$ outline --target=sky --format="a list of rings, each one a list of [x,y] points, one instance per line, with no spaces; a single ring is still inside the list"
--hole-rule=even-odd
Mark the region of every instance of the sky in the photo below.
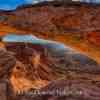
[[[100,3],[100,0],[79,0],[82,1],[89,2],[93,2]]]
[[[0,0],[0,9],[6,9],[4,10],[15,9],[18,5],[22,5],[23,4],[32,2],[32,0]]]
[[[4,9],[5,10],[15,9],[18,6],[23,4],[33,4],[33,3],[37,3],[38,1],[44,1],[44,0],[0,0],[0,9]],[[45,1],[46,1],[46,0]]]
[[[33,4],[33,3],[37,3],[38,1],[47,1],[47,0],[0,0],[0,9],[4,9],[4,10],[11,10],[11,9],[15,9],[18,6],[23,4]],[[95,1],[100,3],[100,0],[80,0],[80,1],[86,1],[86,2]],[[52,1],[52,0],[48,0],[48,1]],[[78,2],[79,0],[77,0]],[[73,1],[74,1],[74,0]],[[75,1],[76,1],[76,0]]]

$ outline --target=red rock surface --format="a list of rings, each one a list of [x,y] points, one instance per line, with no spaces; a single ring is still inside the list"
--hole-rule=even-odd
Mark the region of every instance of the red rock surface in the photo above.
[[[32,6],[32,5],[20,7],[18,8],[14,11],[5,12],[1,12],[0,15],[2,16],[0,19],[0,24],[3,25],[7,25],[17,29],[20,30],[26,31],[26,33],[29,32],[27,33],[31,32],[38,35],[42,35],[46,33],[47,33],[48,38],[51,37],[52,37],[53,40],[54,33],[56,35],[66,34],[70,33],[75,34],[75,33],[79,34],[81,33],[82,38],[84,35],[85,34],[87,34],[87,32],[92,32],[97,30],[100,31],[100,13],[99,15],[100,10],[100,6],[91,5],[85,4],[74,4],[70,5],[66,4],[67,5],[62,4],[58,4],[58,6],[53,6],[53,4],[46,4],[48,5],[36,6]],[[98,41],[97,37],[94,36],[94,41]],[[94,44],[100,44],[100,42],[94,42]],[[95,33],[94,33],[92,34],[97,34]],[[100,37],[99,34],[98,37]]]
[[[3,66],[0,66],[0,75],[5,76],[6,73],[6,80],[8,83],[8,95],[8,100],[81,100],[100,100],[100,65],[91,59],[90,59],[86,56],[75,54],[71,52],[67,51],[66,56],[63,54],[63,57],[58,52],[57,55],[53,55],[53,60],[51,59],[48,61],[47,57],[40,57],[42,58],[41,62],[46,65],[46,70],[44,66],[39,66],[38,73],[40,75],[35,74],[33,70],[34,70],[34,66],[30,68],[29,68],[31,64],[30,63],[31,52],[30,48],[25,49],[17,47],[20,49],[15,48],[13,52],[15,55],[10,54],[8,51],[4,52],[4,51],[0,52],[0,64]],[[61,39],[61,36],[66,34],[70,36],[74,34],[75,36],[79,36],[80,37],[76,39],[82,38],[88,40],[88,42],[99,46],[100,42],[99,40],[100,34],[99,36],[100,20],[100,6],[87,5],[83,4],[67,5],[60,4],[57,6],[53,6],[50,4],[51,5],[35,6],[18,7],[15,11],[4,12],[0,12],[0,15],[3,16],[0,20],[0,25],[2,26],[6,26],[3,31],[9,32],[8,27],[12,28],[10,30],[14,29],[13,32],[16,32],[16,30],[20,30],[26,33],[32,33],[38,36],[45,36],[45,32],[46,33],[48,40],[50,37],[53,41],[55,35],[60,37]],[[36,97],[31,97],[26,94],[27,95],[24,94],[15,95],[13,90],[11,83],[12,77],[11,76],[15,76],[15,80],[12,84],[16,86],[14,87],[16,88],[23,91],[25,87],[23,89],[23,83],[27,83],[27,79],[32,81],[40,76],[43,80],[45,78],[51,82],[50,84],[46,83],[46,87],[40,89],[40,91],[44,91],[44,90],[48,91],[53,89],[54,91],[58,88],[62,89],[67,88],[69,88],[68,92],[73,92],[71,91],[75,90],[73,94],[66,96],[62,96],[48,95],[50,96],[44,95]],[[59,79],[60,80],[53,81],[55,78],[56,74],[55,73],[61,73],[62,76],[64,72],[64,80]],[[25,80],[20,84],[13,84],[14,82],[16,83],[16,81],[20,82],[20,78],[24,79],[23,78],[24,76]],[[8,75],[9,70],[13,74],[11,74],[10,78],[10,83],[9,81],[9,73]],[[56,57],[61,57],[61,60],[56,60]],[[33,86],[30,82],[31,81],[28,81],[30,86],[29,88]],[[61,69],[62,68],[60,67],[64,65],[67,68]],[[41,86],[41,80],[37,83]],[[36,55],[32,57],[35,59]],[[57,75],[56,79],[58,79],[58,74]],[[78,93],[76,96],[75,92]],[[2,33],[2,28],[0,29]],[[17,62],[15,67],[15,62]],[[64,53],[64,52],[63,51],[60,53]],[[94,51],[94,55],[96,55]],[[34,60],[33,58],[33,62],[34,64]],[[28,62],[28,64],[26,63],[24,62]],[[50,66],[50,70],[49,68],[48,66]],[[42,86],[44,82],[45,81],[43,81]],[[79,93],[81,92],[82,94]]]

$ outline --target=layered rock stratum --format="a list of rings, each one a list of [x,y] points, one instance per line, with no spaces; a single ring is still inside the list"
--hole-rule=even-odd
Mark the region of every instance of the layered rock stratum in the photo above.
[[[99,54],[100,46],[100,37],[99,26],[100,28],[99,22],[100,18],[99,15],[100,10],[100,6],[95,4],[74,3],[53,2],[46,2],[35,5],[24,5],[19,7],[15,10],[11,11],[1,11],[0,14],[0,34],[2,35],[10,33],[19,34],[33,34],[38,37],[46,39],[58,41],[70,46],[91,57],[100,63],[100,52]],[[94,53],[95,51],[95,55]]]
[[[52,43],[52,42],[43,46],[40,42],[41,45],[27,44],[27,48],[23,42],[22,44],[18,43],[10,44],[10,48],[5,46],[7,50],[2,49],[0,54],[1,56],[0,60],[4,62],[4,65],[7,61],[8,63],[2,67],[1,65],[1,70],[2,77],[7,76],[2,80],[7,80],[8,88],[8,100],[50,100],[48,99],[55,100],[65,100],[69,99],[76,100],[80,100],[80,98],[84,100],[90,99],[93,100],[99,100],[100,98],[100,92],[99,94],[100,88],[100,66],[97,62],[90,58],[80,53],[79,53],[72,49],[66,46],[65,47],[60,44]],[[42,94],[44,92],[47,94]],[[37,94],[36,90],[37,91],[39,92]]]
[[[59,2],[57,3],[52,3],[44,3],[36,5],[31,5],[19,7],[13,11],[1,11],[0,14],[0,35],[2,36],[6,34],[14,32],[14,34],[30,34],[30,33],[42,38],[47,39],[59,41],[65,44],[76,48],[77,47],[77,52],[70,48],[66,46],[63,50],[55,47],[60,47],[55,44],[51,44],[43,46],[44,45],[36,45],[28,44],[26,48],[24,43],[20,44],[15,44],[8,48],[4,45],[3,47],[8,50],[0,49],[0,71],[1,81],[7,82],[7,94],[5,93],[8,100],[81,100],[79,99],[86,100],[100,100],[100,50],[99,46],[100,44],[99,22],[100,18],[99,19],[100,5],[81,4],[77,3],[72,4],[72,3],[68,4]],[[41,95],[34,95],[34,92],[38,90]],[[78,51],[84,51],[87,55],[83,55],[83,52],[79,53]],[[48,94],[41,94],[42,92],[46,92]],[[47,92],[51,92],[53,91],[55,92],[50,94]],[[66,94],[58,94],[63,92]]]

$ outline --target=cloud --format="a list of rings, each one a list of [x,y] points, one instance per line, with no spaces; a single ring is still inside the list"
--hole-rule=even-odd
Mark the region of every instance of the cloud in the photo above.
[[[33,0],[24,0],[25,3],[32,3]]]
[[[11,10],[9,9],[14,9],[18,6],[25,3],[23,1],[25,0],[0,0],[0,9]]]
[[[14,9],[18,6],[24,4],[33,4],[44,1],[53,1],[51,0],[0,0],[0,9],[11,10],[9,9]]]
[[[33,4],[43,1],[47,1],[45,0],[24,0],[25,3],[29,3]]]
[[[79,0],[71,0],[74,1],[81,1]]]
[[[39,2],[48,1],[54,1],[52,0],[25,0],[25,2],[34,4]]]
[[[17,7],[12,6],[5,4],[7,5],[1,5],[0,3],[0,9],[4,10],[2,9],[8,10],[15,9]]]

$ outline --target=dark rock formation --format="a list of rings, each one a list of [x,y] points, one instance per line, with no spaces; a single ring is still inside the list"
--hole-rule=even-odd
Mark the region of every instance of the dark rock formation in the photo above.
[[[28,30],[36,32],[59,32],[59,31],[63,33],[63,32],[74,31],[72,32],[79,31],[77,32],[82,31],[90,32],[92,31],[99,30],[100,27],[99,22],[100,18],[99,15],[100,10],[100,6],[98,5],[81,4],[69,4],[65,5],[61,3],[57,6],[53,5],[53,3],[42,5],[32,6],[32,5],[20,7],[14,11],[1,13],[1,15],[2,17],[0,22],[5,23],[8,25],[10,25],[19,29],[26,30]]]
[[[27,6],[22,8],[18,8],[16,11],[12,12],[11,11],[9,15],[8,13],[8,16],[4,14],[0,14],[3,15],[5,15],[6,19],[2,19],[1,22],[7,24],[5,25],[9,25],[18,29],[29,31],[37,32],[42,33],[54,33],[52,32],[56,33],[60,33],[60,32],[62,33],[68,31],[76,32],[73,30],[79,31],[80,29],[80,11],[79,13],[80,9],[80,6],[72,5],[73,6],[68,5],[64,6],[63,4],[58,6],[57,7],[52,5],[53,4],[48,4],[46,5],[38,6],[34,6],[32,7],[31,5],[27,7]]]
[[[34,97],[34,100],[45,100],[43,99],[48,100],[81,100],[79,99],[84,100],[99,100],[100,98],[100,92],[99,94],[100,90],[100,87],[97,86],[91,82],[90,82],[87,80],[72,79],[72,80],[70,79],[66,79],[68,80],[61,80],[53,82],[46,87],[40,91],[40,93],[41,95],[36,96],[38,97]],[[43,95],[44,94],[41,94],[44,92],[44,93],[48,93]]]
[[[73,3],[65,3],[61,2],[55,3],[56,2],[47,3],[49,2],[45,3],[44,3],[36,5],[28,5],[20,7],[13,11],[3,12],[0,13],[0,24],[4,25],[8,25],[17,29],[25,31],[29,33],[30,32],[34,32],[37,36],[41,35],[44,36],[44,33],[47,33],[49,38],[53,39],[53,36],[58,35],[56,34],[60,35],[65,33],[66,34],[70,33],[71,34],[80,34],[84,39],[84,37],[89,38],[87,34],[91,32],[94,32],[95,35],[98,32],[96,31],[100,32],[100,23],[99,25],[100,19],[100,13],[99,15],[100,9],[100,5],[95,5],[97,4],[91,5],[93,4]],[[96,41],[98,40],[98,38],[94,38],[94,41]],[[94,42],[94,44],[98,44],[95,42]],[[89,41],[91,40],[89,39],[88,39]]]
[[[14,66],[16,64],[16,60],[14,56],[9,52],[4,49],[0,48],[0,78],[3,78],[4,76],[10,74],[8,73],[12,71],[11,70]]]
[[[16,100],[51,100],[49,99],[54,100],[81,100],[79,99],[86,100],[99,100],[100,98],[100,78],[99,80],[100,72],[100,65],[93,60],[88,57],[77,52],[68,47],[61,46],[61,44],[51,43],[44,45],[38,45],[27,44],[27,48],[25,48],[25,45],[16,44],[16,45],[12,43],[12,47],[13,45],[16,51],[12,51],[14,50],[7,47],[7,49],[18,55],[14,56],[19,60],[25,64],[25,66],[20,66],[23,67],[23,72],[19,67],[17,73],[26,79],[30,80],[34,80],[40,78],[43,80],[46,80],[50,82],[51,83],[46,85],[48,86],[42,88],[38,90],[33,87],[27,90],[29,91],[26,92],[22,92],[22,94],[16,94],[18,95],[12,98],[11,96],[10,100]],[[29,59],[34,55],[33,58],[35,58],[37,54],[41,54],[39,63],[37,65],[37,75],[34,73],[36,69],[34,69],[35,65],[34,67],[35,61],[32,65],[32,63]],[[42,51],[37,49],[37,47],[41,47],[42,49]],[[42,95],[36,94],[35,94],[36,90],[38,92]],[[31,63],[31,67],[29,67],[30,65],[26,63]],[[46,93],[47,94],[41,94],[42,92]],[[26,53],[30,52],[30,54],[29,55]],[[21,51],[21,53],[18,53],[18,51]],[[34,54],[35,52],[36,54],[35,56]],[[49,91],[51,94],[48,93]],[[23,48],[23,49],[21,48],[22,46]],[[17,75],[16,78],[17,80]],[[31,49],[31,53],[30,51]],[[24,75],[23,73],[24,71]]]
[[[27,80],[32,81],[38,79],[45,80],[49,82],[51,82],[41,89],[39,89],[40,93],[43,91],[53,91],[60,90],[60,93],[64,91],[64,89],[67,93],[63,95],[52,94],[38,95],[33,95],[33,93],[30,97],[30,92],[34,92],[34,87],[30,83],[30,91],[29,88],[27,93],[19,94],[14,95],[13,87],[11,84],[10,79],[9,81],[8,90],[9,88],[8,96],[8,100],[81,100],[79,99],[86,100],[100,100],[100,65],[95,61],[90,58],[75,51],[67,47],[63,48],[57,44],[52,44],[52,43],[45,45],[37,45],[27,44],[27,48],[23,42],[20,46],[19,44],[10,45],[10,47],[7,47],[7,51],[0,49],[0,74],[1,80],[5,75],[9,77],[12,77],[7,75],[11,72],[14,72],[10,75],[14,75],[16,76],[16,80],[20,78],[21,79],[25,78]],[[73,33],[77,34],[81,33],[82,36],[89,36],[87,35],[86,35],[88,32],[97,31],[99,32],[99,26],[100,28],[99,21],[100,19],[99,14],[100,10],[100,6],[83,4],[74,4],[68,5],[62,4],[52,5],[44,4],[46,5],[24,7],[16,9],[16,11],[5,12],[1,12],[0,15],[2,16],[0,20],[0,24],[4,25],[8,25],[17,29],[23,30],[31,32],[35,32],[42,35],[44,33],[50,33],[50,36],[57,34],[69,33],[69,31],[72,35]],[[24,80],[22,84],[17,84],[19,85],[23,85],[26,81]],[[12,51],[14,55],[8,52],[8,51]],[[16,64],[16,62],[20,63]],[[16,65],[14,68],[15,63]],[[86,34],[84,35],[85,32]]]

